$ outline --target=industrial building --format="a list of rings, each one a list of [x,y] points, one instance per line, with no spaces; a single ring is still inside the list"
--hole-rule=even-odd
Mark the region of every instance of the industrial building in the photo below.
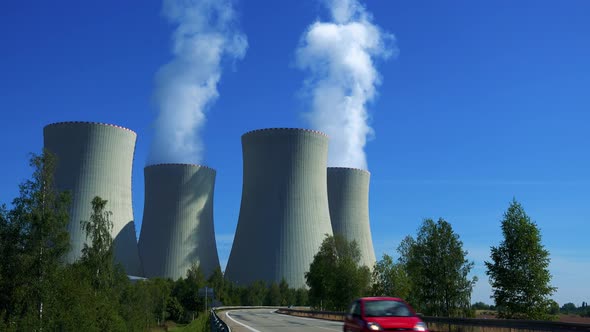
[[[215,170],[204,166],[187,164],[159,164],[147,166],[144,170],[145,188],[145,199],[143,220],[139,244],[139,249],[146,277],[166,277],[175,280],[184,276],[193,263],[198,265],[203,273],[207,277],[220,266],[215,239],[213,216],[213,205],[215,178],[216,174]]]
[[[65,257],[66,262],[71,263],[80,258],[82,249],[87,240],[80,222],[89,220],[92,212],[91,201],[96,195],[108,201],[106,209],[112,212],[111,220],[113,224],[112,233],[114,248],[115,261],[122,264],[128,275],[143,275],[139,259],[132,205],[131,177],[136,138],[136,133],[126,128],[108,124],[85,122],[62,122],[44,126],[44,147],[56,156],[55,186],[60,191],[70,191],[72,195],[70,218],[67,228],[70,234],[71,250]]]
[[[321,132],[303,129],[283,128],[272,128],[252,131],[242,135],[243,163],[243,180],[242,197],[239,218],[234,240],[225,273],[226,278],[240,285],[246,285],[258,280],[269,282],[279,282],[284,278],[291,287],[305,287],[304,275],[307,271],[326,234],[333,235],[328,206],[327,183],[327,168],[328,137]]]
[[[359,246],[361,257],[360,263],[372,269],[376,261],[372,240],[370,227],[368,206],[369,202],[369,192],[370,172],[361,169],[338,167],[329,167],[327,171],[328,195],[330,216],[332,228],[334,233],[342,236],[349,241],[355,240]]]

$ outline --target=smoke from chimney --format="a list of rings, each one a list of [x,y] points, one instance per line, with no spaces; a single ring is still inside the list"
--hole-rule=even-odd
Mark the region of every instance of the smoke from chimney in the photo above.
[[[342,166],[367,169],[367,165],[364,147],[368,138],[372,135],[373,131],[369,124],[369,116],[366,106],[376,95],[376,87],[380,82],[379,74],[375,67],[374,60],[378,58],[386,59],[394,53],[393,42],[395,37],[372,23],[372,17],[358,0],[324,0],[323,3],[331,13],[331,22],[317,21],[310,25],[302,37],[296,53],[297,67],[307,71],[309,75],[304,84],[304,90],[309,96],[312,111],[306,114],[306,119],[314,129],[327,133],[331,138],[328,162],[329,166]]]
[[[222,62],[226,60],[232,61],[243,59],[248,45],[246,36],[235,28],[237,19],[231,0],[163,0],[163,14],[168,21],[177,26],[173,34],[173,60],[160,68],[156,75],[154,96],[159,112],[154,125],[154,136],[147,164],[172,163],[201,163],[203,156],[203,145],[200,135],[200,131],[206,120],[206,111],[219,95],[217,87],[222,71]]]

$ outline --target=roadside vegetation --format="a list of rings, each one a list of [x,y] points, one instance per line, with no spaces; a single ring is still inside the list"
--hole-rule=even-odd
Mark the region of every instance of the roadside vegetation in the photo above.
[[[32,177],[20,186],[20,194],[12,203],[10,209],[5,205],[0,206],[0,331],[143,331],[176,330],[208,331],[206,308],[216,305],[307,305],[307,290],[289,288],[286,282],[268,285],[262,282],[255,283],[249,287],[238,287],[224,280],[220,268],[206,279],[197,266],[193,266],[187,273],[186,277],[175,280],[157,278],[131,282],[120,265],[114,263],[113,240],[110,234],[112,214],[108,209],[108,202],[99,197],[92,199],[92,215],[80,223],[87,236],[87,242],[82,251],[82,257],[75,264],[64,264],[62,259],[70,247],[69,236],[66,228],[69,220],[68,211],[71,199],[68,193],[59,193],[54,186],[53,179],[55,161],[52,155],[44,151],[41,155],[32,155],[30,162],[33,172]],[[203,298],[198,291],[207,286],[214,289],[214,298]]]
[[[66,264],[61,261],[70,248],[69,236],[66,229],[71,198],[67,192],[57,192],[53,182],[55,161],[50,153],[31,156],[32,178],[20,185],[20,193],[10,206],[0,205],[0,331],[60,330],[65,331],[147,331],[192,329],[198,331],[207,328],[206,308],[220,305],[245,306],[306,306],[329,311],[344,311],[353,299],[362,296],[392,296],[404,298],[418,311],[425,315],[452,317],[472,317],[477,313],[487,313],[500,318],[555,319],[558,314],[590,317],[590,308],[585,302],[580,306],[569,302],[560,307],[551,297],[556,288],[551,285],[551,276],[548,269],[550,258],[541,241],[541,232],[516,200],[512,201],[501,222],[503,241],[491,250],[490,262],[485,262],[493,294],[494,304],[471,303],[471,294],[477,279],[470,274],[474,263],[466,259],[468,253],[458,235],[447,220],[424,220],[415,237],[407,235],[397,248],[397,257],[386,254],[371,268],[361,265],[358,244],[337,236],[326,236],[305,277],[309,290],[290,288],[286,282],[268,284],[262,281],[240,287],[224,279],[220,268],[207,279],[196,265],[191,267],[184,278],[174,280],[157,278],[132,282],[120,266],[114,263],[111,214],[106,200],[96,196],[91,203],[93,213],[80,223],[88,238],[81,257],[75,264]],[[204,298],[201,291],[205,287],[214,289],[212,297]]]
[[[345,310],[348,303],[360,296],[393,296],[405,299],[419,312],[428,316],[451,317],[474,317],[479,314],[501,318],[553,320],[558,318],[559,313],[565,311],[587,316],[590,311],[584,302],[580,308],[571,303],[562,308],[550,297],[557,289],[551,285],[551,276],[548,269],[550,261],[549,252],[542,246],[540,229],[530,219],[519,202],[512,200],[500,224],[504,239],[499,246],[491,248],[490,261],[485,263],[493,294],[494,306],[479,302],[471,305],[471,294],[478,279],[470,274],[475,263],[466,259],[468,253],[458,235],[452,228],[452,224],[442,218],[437,220],[425,219],[414,237],[406,236],[397,248],[397,259],[386,253],[372,268],[371,276],[367,279],[368,268],[359,265],[358,246],[355,242],[349,242],[338,236],[326,236],[306,275],[311,305],[322,310]]]
[[[555,314],[560,310],[556,302],[549,298],[557,288],[550,286],[551,275],[548,269],[550,261],[549,253],[541,243],[541,234],[536,224],[532,222],[522,207],[517,201],[513,200],[505,214],[501,224],[502,232],[504,239],[499,246],[491,248],[491,262],[485,262],[492,287],[494,298],[499,318],[542,319],[553,319]]]
[[[314,307],[327,310],[344,311],[355,298],[362,296],[391,296],[403,298],[425,315],[449,316],[467,316],[471,314],[470,302],[472,287],[477,279],[468,277],[473,264],[465,259],[467,252],[462,249],[462,243],[452,229],[450,224],[441,218],[436,222],[428,218],[423,223],[415,239],[409,236],[404,239],[398,248],[399,257],[397,261],[387,254],[370,269],[359,264],[360,256],[357,243],[348,241],[340,236],[326,236],[306,275],[307,285],[309,286],[310,302]]]

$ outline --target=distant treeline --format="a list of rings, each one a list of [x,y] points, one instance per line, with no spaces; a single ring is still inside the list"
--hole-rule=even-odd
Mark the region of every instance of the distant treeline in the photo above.
[[[582,303],[578,308],[574,303],[568,302],[570,303],[566,303],[560,308],[560,312],[563,314],[576,314],[585,317],[590,317],[590,307],[587,302],[582,302]]]

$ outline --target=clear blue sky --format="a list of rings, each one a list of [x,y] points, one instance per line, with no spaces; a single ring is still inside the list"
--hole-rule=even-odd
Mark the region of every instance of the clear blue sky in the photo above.
[[[551,251],[553,284],[559,288],[554,297],[559,303],[590,301],[590,252],[588,242],[590,227],[590,2],[583,0],[561,1],[469,1],[369,0],[363,3],[374,16],[374,23],[395,36],[399,55],[376,63],[382,79],[377,98],[368,106],[375,135],[366,148],[368,167],[372,174],[370,201],[371,224],[377,256],[393,253],[404,235],[414,235],[423,218],[446,218],[458,233],[476,266],[474,272],[479,278],[472,300],[491,303],[489,286],[482,262],[489,258],[489,247],[501,241],[500,219],[514,196],[542,230],[544,244]],[[18,193],[18,184],[31,175],[27,165],[28,153],[41,151],[43,126],[51,122],[76,120],[106,122],[128,127],[138,133],[133,176],[134,213],[140,230],[143,208],[143,169],[147,158],[157,112],[153,97],[155,72],[171,59],[171,34],[174,29],[161,15],[161,1],[105,1],[96,2],[64,1],[5,1],[0,4],[0,136],[2,150],[0,202],[9,203]],[[239,211],[242,175],[240,135],[249,130],[267,127],[306,127],[301,114],[307,109],[300,93],[306,73],[296,68],[295,50],[304,31],[315,19],[327,17],[316,0],[288,1],[243,0],[236,3],[240,30],[247,36],[249,45],[244,59],[224,67],[218,88],[219,98],[208,111],[203,136],[205,146],[204,163],[217,170],[215,201],[215,223],[222,266],[227,261]]]

